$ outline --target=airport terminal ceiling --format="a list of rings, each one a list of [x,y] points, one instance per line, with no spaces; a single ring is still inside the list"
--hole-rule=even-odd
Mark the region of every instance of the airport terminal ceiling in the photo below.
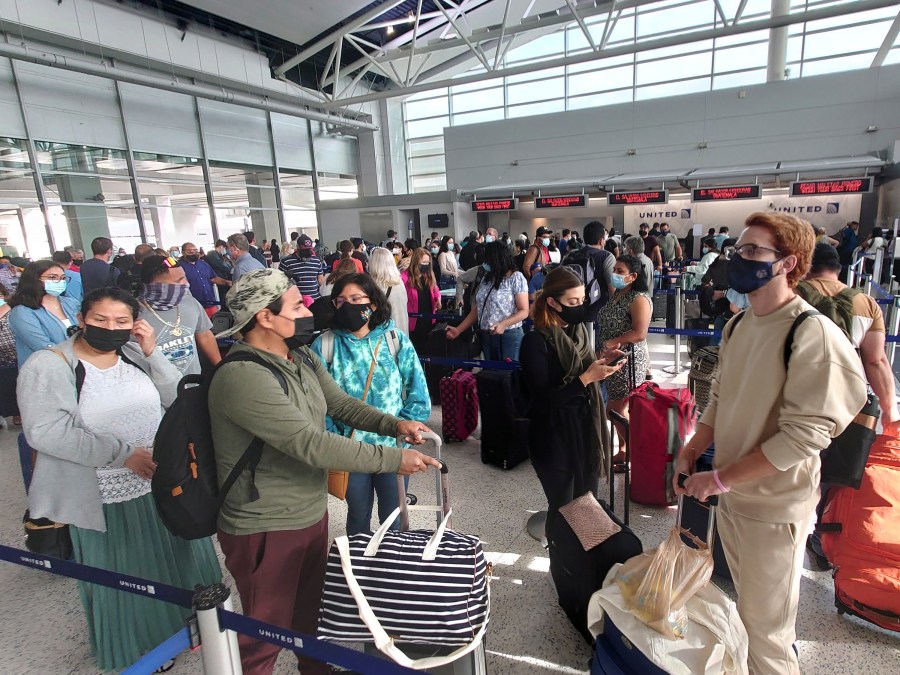
[[[879,24],[864,47],[876,50],[869,59],[873,67],[883,64],[895,42],[900,24],[894,19],[898,0],[428,0],[326,1],[259,0],[251,4],[237,0],[126,0],[166,14],[185,30],[200,25],[251,43],[268,57],[274,76],[297,83],[322,95],[332,109],[384,98],[419,94],[452,85],[474,84],[496,78],[518,77],[551,67],[600,65],[613,59],[650,50],[695,45],[698,50],[714,39],[741,41],[739,36],[754,36],[754,42],[786,41],[799,30],[838,29],[850,23]],[[511,59],[512,52],[560,32],[572,43],[553,58]],[[776,79],[791,77],[782,64]]]

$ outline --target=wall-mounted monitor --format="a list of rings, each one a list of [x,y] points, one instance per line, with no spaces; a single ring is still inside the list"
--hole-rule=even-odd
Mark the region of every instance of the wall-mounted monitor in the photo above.
[[[449,215],[445,213],[438,213],[436,214],[429,214],[427,218],[428,220],[428,225],[429,229],[434,229],[449,228]]]

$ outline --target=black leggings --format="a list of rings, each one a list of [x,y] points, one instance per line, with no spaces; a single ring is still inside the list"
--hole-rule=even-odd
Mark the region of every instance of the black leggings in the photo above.
[[[540,481],[548,502],[547,516],[545,530],[547,534],[551,533],[553,524],[558,514],[559,508],[590,491],[596,496],[599,488],[599,477],[586,466],[579,469],[558,463],[535,461],[533,457],[532,462],[536,473]]]

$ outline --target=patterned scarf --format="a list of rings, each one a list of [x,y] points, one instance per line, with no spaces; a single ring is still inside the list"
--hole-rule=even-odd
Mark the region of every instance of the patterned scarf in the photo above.
[[[150,283],[144,285],[142,297],[149,307],[157,311],[165,311],[173,308],[180,304],[184,298],[189,286],[182,284],[156,283]]]

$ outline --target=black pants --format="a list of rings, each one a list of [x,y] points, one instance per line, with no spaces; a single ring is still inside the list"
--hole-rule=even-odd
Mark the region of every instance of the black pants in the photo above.
[[[540,481],[548,502],[547,516],[545,530],[548,533],[552,532],[553,523],[558,514],[559,508],[565,505],[589,491],[596,496],[599,485],[599,477],[587,467],[574,467],[570,465],[532,459],[532,463]]]

